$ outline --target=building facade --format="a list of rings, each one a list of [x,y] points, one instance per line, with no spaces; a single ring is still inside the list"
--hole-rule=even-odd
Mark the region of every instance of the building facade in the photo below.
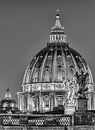
[[[84,58],[75,50],[70,47],[66,39],[66,35],[63,27],[60,22],[60,17],[57,11],[55,25],[51,28],[51,32],[49,36],[50,38],[49,43],[48,41],[47,46],[37,53],[30,62],[25,72],[22,85],[23,91],[17,93],[18,97],[18,108],[16,105],[15,101],[11,98],[9,90],[7,90],[5,95],[5,99],[1,100],[0,107],[1,112],[0,117],[1,130],[5,129],[20,130],[24,130],[37,129],[35,130],[43,129],[52,130],[50,129],[67,130],[79,130],[83,129],[87,130],[95,129],[95,113],[95,103],[94,98],[95,100],[94,84],[92,74],[90,69]]]

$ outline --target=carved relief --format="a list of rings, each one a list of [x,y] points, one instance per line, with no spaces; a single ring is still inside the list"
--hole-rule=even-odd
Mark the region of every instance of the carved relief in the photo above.
[[[56,83],[55,86],[55,90],[65,90],[66,91],[65,83],[64,82],[62,83]]]
[[[41,84],[39,83],[35,84],[32,84],[32,91],[40,91],[41,89]]]
[[[54,90],[54,85],[52,84],[46,84],[46,83],[42,85],[42,90],[47,91],[48,90],[52,90],[50,91]]]

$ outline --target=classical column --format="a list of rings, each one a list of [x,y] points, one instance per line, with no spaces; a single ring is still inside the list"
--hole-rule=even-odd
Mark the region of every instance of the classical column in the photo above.
[[[53,111],[54,103],[54,92],[50,92],[50,110]]]
[[[39,92],[38,99],[38,109],[41,113],[42,109],[42,99],[41,92]]]
[[[95,110],[95,92],[92,92],[92,93],[91,106],[92,110]]]
[[[23,112],[25,112],[24,105],[25,107],[24,99],[24,95],[25,94],[21,93],[20,98],[20,110]]]
[[[39,93],[37,91],[36,96],[36,111],[39,111]]]
[[[87,105],[89,111],[90,110],[92,109],[92,92],[90,92],[87,94],[88,100],[88,107]]]
[[[20,111],[21,109],[20,105],[21,101],[21,93],[17,93],[18,97],[18,107]]]
[[[30,93],[27,93],[27,112],[30,112]]]

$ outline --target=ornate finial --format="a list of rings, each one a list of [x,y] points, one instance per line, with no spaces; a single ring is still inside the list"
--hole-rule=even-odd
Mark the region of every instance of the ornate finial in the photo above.
[[[58,29],[62,29],[63,30],[65,28],[61,26],[60,19],[60,15],[59,14],[60,10],[58,8],[56,11],[56,18],[55,25],[50,29],[56,29],[54,30]]]
[[[11,94],[9,88],[8,88],[5,93],[5,98],[11,98]]]
[[[55,25],[51,28],[50,41],[52,43],[53,43],[57,42],[55,43],[62,42],[60,43],[64,42],[65,44],[66,40],[66,36],[64,32],[64,26],[63,28],[60,22],[60,15],[59,14],[60,10],[58,8],[56,11],[56,18]]]
[[[58,8],[56,11],[56,19],[59,19],[59,15],[60,11]]]

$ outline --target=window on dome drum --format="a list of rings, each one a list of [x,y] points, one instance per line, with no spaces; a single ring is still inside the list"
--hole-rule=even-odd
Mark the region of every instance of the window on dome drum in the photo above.
[[[36,67],[34,74],[34,82],[38,82],[39,69],[37,68]]]
[[[45,102],[45,107],[49,107],[49,99],[46,99]]]
[[[61,96],[57,96],[56,99],[57,106],[62,105],[63,105],[63,97]]]
[[[36,111],[36,97],[34,95],[32,98],[32,107],[33,111]]]
[[[52,56],[50,55],[47,56],[49,57],[47,58],[52,59]]]
[[[70,72],[73,76],[74,72],[74,68],[75,67],[71,66],[69,68],[70,70]]]
[[[49,67],[49,66],[44,67],[46,68],[45,76],[44,77],[45,81],[49,82],[50,80]]]
[[[50,105],[50,98],[48,96],[44,96],[43,99],[43,109],[46,110],[48,109],[49,111]]]
[[[34,82],[38,82],[38,78],[36,78],[35,77]]]
[[[58,73],[57,71],[58,77],[58,81],[62,81],[62,66],[60,64],[58,67]]]
[[[61,55],[56,56],[58,57],[57,60],[61,60]]]

